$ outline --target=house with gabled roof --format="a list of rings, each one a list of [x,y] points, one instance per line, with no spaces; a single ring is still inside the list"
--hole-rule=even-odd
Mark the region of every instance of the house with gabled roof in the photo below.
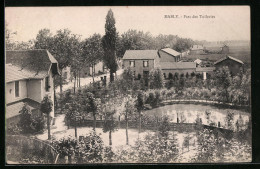
[[[232,75],[236,75],[242,68],[243,70],[243,67],[244,63],[240,60],[236,58],[226,55],[226,56],[220,59],[215,62],[214,61],[214,65],[216,68],[217,69],[225,67],[225,66],[229,68],[230,72]]]
[[[144,76],[147,76],[152,69],[159,66],[159,58],[158,51],[156,50],[126,50],[126,51],[123,57],[123,67],[126,68],[128,67],[134,72],[135,76],[140,78]]]
[[[190,49],[190,55],[198,55],[206,53],[204,51],[204,47],[201,45],[193,45]]]
[[[170,48],[165,48],[158,50],[158,53],[160,58],[160,62],[179,62],[181,59],[181,53],[178,52]]]
[[[139,77],[140,78],[149,74],[150,71],[155,68],[158,67],[161,69],[164,74],[165,78],[168,78],[172,74],[174,75],[175,73],[182,74],[190,73],[195,72],[196,68],[196,63],[192,62],[182,62],[180,61],[180,57],[181,53],[169,48],[164,48],[166,49],[154,50],[127,50],[124,55],[123,58],[123,62],[124,68],[128,67],[134,71],[135,77]]]
[[[53,102],[53,107],[54,105],[54,86],[53,79],[55,75],[60,75],[60,73],[57,60],[46,50],[21,50],[19,51],[6,51],[6,55],[5,60],[6,60],[5,69],[5,91],[6,113],[6,120],[7,124],[12,122],[14,123],[18,122],[19,118],[19,112],[25,103],[27,104],[33,113],[39,113],[39,109],[40,103],[45,95],[49,96]],[[50,115],[54,118],[54,107]]]

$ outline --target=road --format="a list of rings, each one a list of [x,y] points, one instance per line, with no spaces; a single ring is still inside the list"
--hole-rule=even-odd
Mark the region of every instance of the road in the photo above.
[[[80,79],[81,86],[84,86],[89,84],[93,82],[93,78],[90,76],[91,77],[81,78]],[[110,75],[109,72],[108,73],[97,76],[95,76],[94,81],[97,82],[95,81],[100,81],[101,79],[101,77],[107,76],[107,81],[109,82]],[[63,88],[63,91],[70,89],[72,89],[74,86],[74,81],[71,81],[73,82],[69,82],[68,84],[63,85],[62,90]],[[117,69],[116,75],[118,76],[122,74],[123,73],[123,69],[119,69],[118,71]],[[56,90],[56,93],[60,93],[60,87],[58,86]]]

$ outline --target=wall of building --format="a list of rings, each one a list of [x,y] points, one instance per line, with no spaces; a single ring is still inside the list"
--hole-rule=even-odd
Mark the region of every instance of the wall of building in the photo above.
[[[50,114],[51,117],[54,117],[54,82],[53,82],[54,80],[52,72],[50,70],[49,77],[49,84],[50,86],[49,91],[46,91],[45,86],[45,82],[46,78],[45,77],[42,81],[41,79],[41,101],[46,95],[49,96],[53,103],[53,110]]]
[[[199,50],[190,50],[190,55],[203,54],[205,52],[201,49]]]
[[[134,60],[135,62],[135,67],[131,67],[130,66],[130,61],[133,61],[131,60],[124,60],[123,62],[124,68],[130,67],[131,71],[132,70],[135,71],[135,77],[138,77],[138,74],[142,75],[140,76],[143,77],[143,71],[150,71],[155,67],[158,65],[157,61],[153,60],[148,60],[148,63],[149,66],[147,67],[143,67],[143,61],[147,61],[147,60]]]
[[[19,83],[19,97],[15,97],[15,82],[11,82],[6,84],[6,94],[5,92],[6,100],[6,104],[21,100],[25,98],[27,98],[27,91],[26,80],[20,80]]]
[[[163,69],[162,72],[165,73],[167,79],[169,77],[169,73],[172,73],[173,77],[176,72],[177,74],[178,72],[179,76],[183,73],[185,76],[188,71],[189,75],[193,72],[196,73],[196,69],[194,68],[190,69],[165,69],[167,70]]]
[[[70,81],[71,77],[71,68],[69,67],[65,67],[62,71],[62,77],[65,79],[63,80]]]
[[[28,98],[29,98],[38,102],[41,102],[42,101],[41,92],[42,94],[41,86],[42,80],[40,79],[32,79],[27,81],[28,94]]]
[[[243,65],[235,61],[230,59],[227,59],[215,65],[216,67],[216,69],[223,68],[221,67],[227,66],[229,69],[230,70],[231,74],[235,75],[236,74],[240,71],[240,69],[242,66]]]
[[[160,61],[163,62],[176,62],[180,60],[180,56],[177,56],[175,57],[165,52],[160,50],[159,53],[160,57],[161,55]]]
[[[95,66],[95,70],[94,68],[95,74],[98,74],[98,72],[103,72],[104,71],[103,68],[103,62],[98,62]],[[92,77],[92,67],[89,67],[90,71],[89,69],[89,72]]]

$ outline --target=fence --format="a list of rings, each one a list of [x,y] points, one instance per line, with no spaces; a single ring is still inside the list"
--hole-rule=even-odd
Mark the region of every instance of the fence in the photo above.
[[[198,125],[195,123],[170,123],[169,126],[171,131],[186,132],[192,132],[197,130]],[[142,130],[150,130],[157,131],[159,126],[160,121],[154,122],[143,122],[142,120],[142,127],[141,125]],[[222,133],[231,133],[234,131],[227,129],[214,126],[210,126],[202,124],[201,126],[204,128],[212,130],[216,130]],[[93,120],[84,120],[77,124],[78,127],[93,127]],[[138,121],[128,121],[128,128],[133,129],[138,129],[139,123]],[[126,128],[126,121],[115,121],[117,128],[124,129]],[[102,120],[96,120],[96,127],[98,128],[102,128],[103,126],[104,121]],[[72,124],[71,122],[71,126],[74,126],[73,122]]]
[[[19,135],[6,135],[6,156],[7,160],[14,161],[20,163],[21,163],[21,160],[26,158],[26,159],[30,160],[30,157],[33,157],[33,159],[38,159],[38,163],[47,164],[56,164],[59,158],[59,153],[48,143],[44,141],[33,138],[28,137]]]

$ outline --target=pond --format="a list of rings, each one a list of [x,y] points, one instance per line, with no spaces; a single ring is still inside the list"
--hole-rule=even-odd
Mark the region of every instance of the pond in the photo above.
[[[211,105],[193,104],[177,104],[167,105],[149,110],[143,112],[144,115],[157,117],[168,116],[170,120],[170,122],[175,123],[177,123],[177,117],[179,120],[179,122],[188,123],[195,123],[195,121],[197,117],[201,118],[202,124],[208,125],[212,122],[216,124],[216,126],[219,122],[221,127],[225,128],[225,120],[228,113],[229,112],[230,112],[234,113],[234,117],[233,122],[235,128],[235,124],[239,118],[240,114],[243,124],[245,124],[249,121],[250,113],[246,112],[245,110],[241,110],[228,108],[222,108]],[[207,120],[207,116],[205,112],[210,112],[210,120]]]

